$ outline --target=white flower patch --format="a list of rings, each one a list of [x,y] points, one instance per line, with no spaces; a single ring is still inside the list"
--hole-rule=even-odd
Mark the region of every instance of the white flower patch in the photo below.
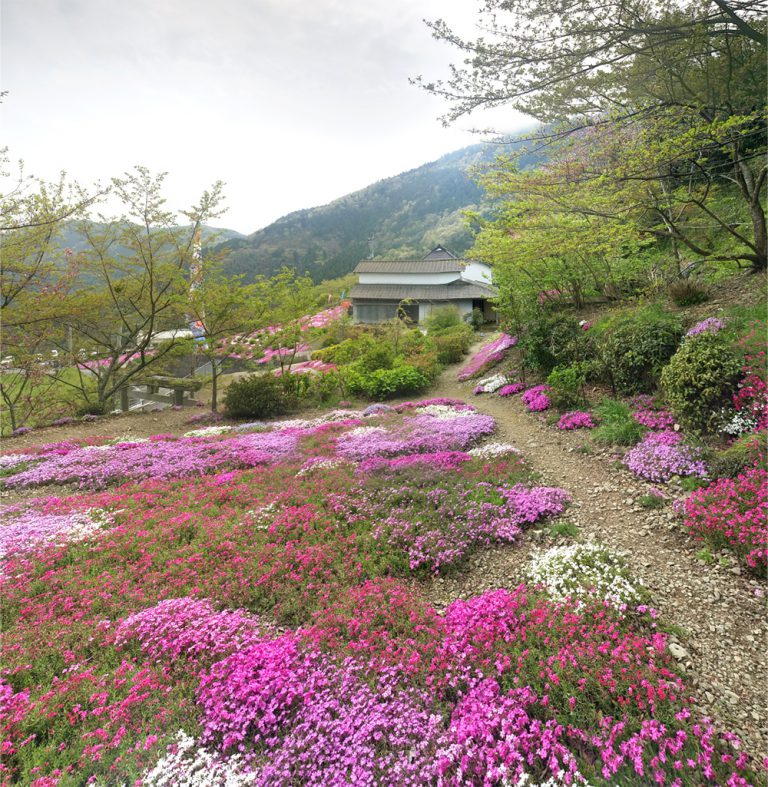
[[[500,374],[494,375],[479,381],[477,387],[482,389],[486,393],[492,393],[510,382],[510,380],[506,375]]]
[[[173,746],[169,748],[168,753],[159,760],[153,768],[142,776],[141,783],[147,787],[177,787],[181,784],[185,787],[242,787],[255,784],[258,774],[244,770],[244,764],[240,755],[235,754],[223,759],[207,749],[198,747],[194,739],[182,730],[177,733]]]
[[[7,454],[0,457],[0,470],[7,469],[22,463],[32,461],[41,457],[29,454]]]
[[[738,411],[724,408],[720,410],[721,422],[720,432],[737,437],[743,434],[752,432],[756,429],[758,421],[757,415],[746,410]]]
[[[376,434],[377,435],[383,435],[387,434],[387,430],[383,427],[377,426],[358,426],[346,433],[346,437],[357,437]]]
[[[280,508],[276,501],[272,502],[258,509],[247,510],[244,515],[247,518],[255,525],[256,529],[262,530],[266,530],[273,521]]]
[[[557,776],[553,776],[544,781],[534,781],[532,777],[526,773],[521,774],[518,780],[513,782],[505,778],[501,783],[501,787],[561,787],[566,784],[564,771],[561,771]],[[589,782],[579,773],[575,773],[570,776],[572,785],[582,785],[582,787],[590,787]]]
[[[511,454],[520,456],[523,453],[509,443],[494,442],[473,448],[469,450],[469,454],[478,458],[489,459]]]
[[[415,411],[419,414],[426,414],[442,420],[450,420],[462,417],[469,417],[477,415],[477,411],[469,409],[457,409],[449,405],[426,405],[426,406],[415,408]]]
[[[620,608],[638,604],[644,595],[642,581],[632,578],[624,560],[620,555],[598,544],[587,543],[556,547],[534,556],[527,569],[527,576],[534,583],[543,585],[550,596],[556,600],[584,598],[598,598]]]
[[[301,477],[319,470],[328,470],[351,464],[351,463],[343,459],[337,458],[330,458],[318,457],[307,461],[297,473],[295,477]]]
[[[292,419],[274,422],[271,426],[271,430],[296,429],[313,429],[325,424],[348,420],[351,419],[363,418],[363,410],[333,410],[314,419]]]
[[[194,430],[184,433],[183,437],[206,437],[218,435],[231,431],[233,427],[229,425],[221,425],[217,426],[210,426]]]
[[[113,438],[109,440],[109,445],[115,445],[125,443],[134,443],[136,444],[149,442],[149,438],[143,437],[133,437],[129,435],[124,435]]]

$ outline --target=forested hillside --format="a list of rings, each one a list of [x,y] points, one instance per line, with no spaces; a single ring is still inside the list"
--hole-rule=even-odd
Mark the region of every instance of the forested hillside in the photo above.
[[[463,210],[480,207],[482,192],[467,173],[470,167],[493,159],[499,151],[498,146],[478,144],[459,150],[418,168],[378,182],[324,206],[294,212],[245,238],[226,241],[218,248],[228,254],[225,266],[228,274],[271,275],[285,265],[308,274],[317,282],[341,276],[350,272],[359,260],[369,256],[372,241],[375,257],[405,257],[419,255],[439,242],[460,253],[470,247],[472,239],[463,217]],[[520,163],[524,166],[531,161],[525,156]]]

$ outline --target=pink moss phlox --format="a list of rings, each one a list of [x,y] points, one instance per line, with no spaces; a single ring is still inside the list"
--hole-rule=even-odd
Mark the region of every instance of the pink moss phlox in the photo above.
[[[566,413],[561,416],[557,424],[557,428],[561,430],[573,430],[581,428],[594,428],[596,424],[591,413],[584,411],[572,411]]]
[[[672,431],[663,431],[659,432],[649,432],[639,444],[628,451],[623,460],[624,464],[635,474],[644,479],[659,483],[665,483],[675,476],[697,476],[703,478],[707,476],[707,465],[701,458],[701,451],[685,444],[682,434]]]
[[[635,409],[632,415],[633,419],[642,425],[649,429],[657,431],[669,430],[675,423],[674,418],[668,411],[661,409],[657,409],[654,405],[653,397],[644,395],[636,397],[633,401]]]
[[[517,337],[502,333],[500,337],[482,347],[470,360],[464,367],[458,376],[458,381],[464,381],[476,376],[486,369],[494,365],[503,359],[509,348],[517,344]]]
[[[154,661],[165,661],[172,664],[183,656],[187,665],[209,664],[240,649],[259,642],[266,638],[265,631],[269,630],[257,617],[242,609],[217,611],[209,600],[184,597],[162,601],[155,605],[129,616],[117,624],[115,642],[119,646],[134,640],[138,642],[143,652]]]
[[[499,396],[503,397],[507,397],[519,393],[525,389],[525,384],[520,382],[516,382],[501,387],[497,392]]]
[[[709,317],[697,323],[686,332],[685,337],[691,337],[706,333],[715,335],[721,331],[725,326],[725,321],[714,317]]]
[[[444,451],[440,452],[402,455],[394,458],[374,457],[364,460],[358,465],[357,474],[364,476],[379,471],[400,471],[418,464],[425,464],[442,471],[449,471],[458,469],[465,462],[472,460],[472,456],[467,453],[459,451]]]
[[[551,405],[551,400],[548,394],[552,390],[549,386],[542,384],[528,389],[522,394],[521,399],[523,403],[530,412],[539,412],[549,409]]]
[[[686,525],[692,534],[717,548],[730,547],[756,574],[765,576],[768,565],[768,483],[768,474],[764,468],[758,466],[744,471],[734,479],[720,478],[707,487],[694,491],[685,501],[683,508]]]

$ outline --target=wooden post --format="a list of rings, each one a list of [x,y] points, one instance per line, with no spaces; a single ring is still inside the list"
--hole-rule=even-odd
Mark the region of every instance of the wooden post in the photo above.
[[[130,408],[129,393],[127,384],[120,389],[120,404],[122,412],[128,412]]]

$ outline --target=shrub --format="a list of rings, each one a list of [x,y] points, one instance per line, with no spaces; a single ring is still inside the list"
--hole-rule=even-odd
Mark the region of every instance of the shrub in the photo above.
[[[232,417],[247,417],[264,418],[278,416],[298,408],[298,397],[290,388],[292,381],[290,375],[278,378],[270,374],[259,375],[253,374],[233,382],[228,386],[224,398],[224,404],[227,411]]]
[[[596,413],[601,421],[601,425],[593,432],[595,440],[599,443],[615,445],[633,445],[639,441],[645,429],[632,416],[632,411],[629,405],[619,401],[606,398],[596,409]]]
[[[470,314],[465,314],[463,320],[474,330],[479,330],[485,322],[485,317],[483,311],[478,308],[474,308]]]
[[[562,410],[570,409],[584,402],[583,387],[586,381],[588,366],[583,361],[569,366],[556,366],[548,376],[547,383],[551,390],[551,398],[555,407]]]
[[[448,364],[460,362],[463,358],[469,347],[469,343],[464,335],[455,332],[451,332],[441,335],[435,336],[433,340],[437,355],[437,360],[442,364]]]
[[[442,370],[442,366],[439,361],[437,351],[433,350],[429,350],[416,355],[411,355],[404,358],[405,365],[412,367],[427,379],[430,384],[434,381]]]
[[[740,377],[740,361],[735,352],[715,335],[703,333],[686,340],[661,374],[661,382],[673,414],[682,425],[695,431],[703,431],[716,426],[715,422],[719,415],[719,410],[728,402],[735,391]]]
[[[364,381],[363,386],[364,392],[370,399],[386,399],[408,394],[417,393],[426,389],[430,383],[428,378],[412,366],[406,363],[391,369],[378,369],[372,372]]]
[[[681,279],[672,283],[668,289],[671,300],[678,306],[683,307],[696,305],[708,301],[710,296],[706,289],[700,285],[688,279]]]
[[[604,370],[615,391],[624,394],[649,393],[657,387],[661,370],[675,353],[683,334],[680,320],[674,315],[655,309],[648,309],[617,318],[603,331],[599,344],[599,351]]]
[[[745,435],[726,449],[715,453],[709,460],[709,464],[712,476],[719,477],[735,478],[747,469],[765,461],[766,450],[765,441],[765,434],[760,435]]]
[[[591,356],[591,337],[581,327],[575,318],[564,314],[551,314],[538,310],[527,320],[525,333],[521,336],[519,344],[525,366],[545,374],[549,373],[558,365],[568,365]]]
[[[461,319],[458,308],[449,306],[433,309],[424,322],[427,331],[429,335],[439,334],[451,328],[462,325]]]

